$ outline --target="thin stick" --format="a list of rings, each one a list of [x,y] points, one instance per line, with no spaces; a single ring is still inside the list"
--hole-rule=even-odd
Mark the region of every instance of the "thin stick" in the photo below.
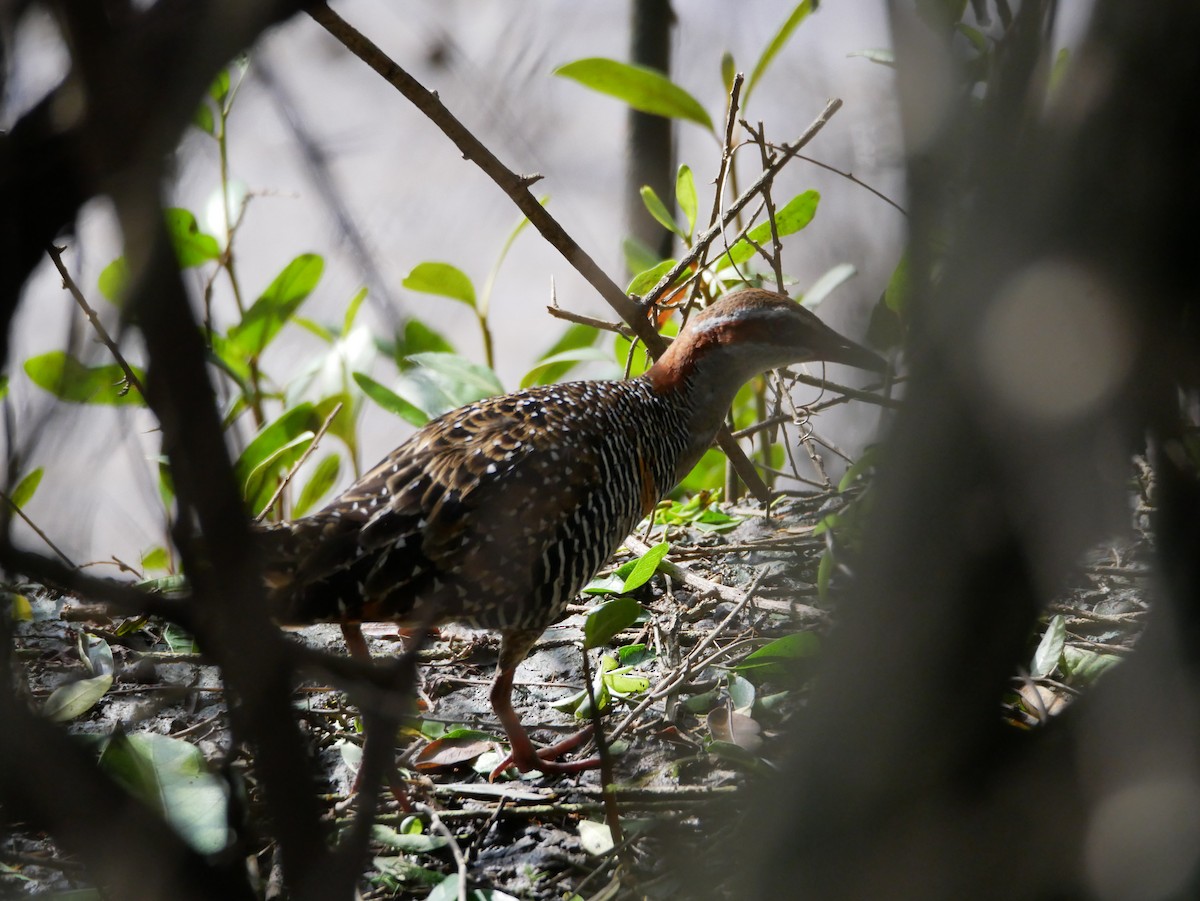
[[[442,821],[436,809],[429,805],[428,810],[431,829],[446,838],[456,865],[458,880],[458,901],[467,901],[468,886],[466,858],[454,835]]]
[[[118,346],[101,323],[96,312],[89,304],[81,291],[71,277],[62,259],[63,247],[49,245],[47,252],[63,280],[63,286],[71,295],[84,313],[95,332],[111,354],[123,373],[128,386],[137,390],[144,400],[146,396],[142,383],[122,354]]]
[[[344,405],[339,401],[328,415],[309,446],[285,476],[267,504],[259,514],[255,517],[254,522],[261,522],[278,501],[286,488],[294,476],[315,450],[334,419]]]
[[[719,221],[697,238],[693,248],[676,263],[644,298],[645,303],[657,303],[678,277],[704,254],[708,246],[754,197],[761,193],[764,187],[816,136],[843,104],[842,100],[836,98],[829,101],[823,110],[803,134],[793,143],[780,145],[780,155],[759,178],[731,204]]]
[[[628,338],[634,338],[634,333],[630,327],[622,323],[616,323],[567,310],[557,306],[547,306],[546,311],[553,317],[566,321],[591,327],[601,331],[607,331],[616,333]]]
[[[0,497],[7,502],[12,509],[41,539],[66,565],[74,569],[79,568],[49,537],[11,498],[6,492],[0,491]]]

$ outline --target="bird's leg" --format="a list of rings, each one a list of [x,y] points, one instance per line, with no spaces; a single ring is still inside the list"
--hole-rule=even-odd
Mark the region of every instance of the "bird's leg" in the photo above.
[[[509,755],[491,772],[490,779],[494,780],[511,765],[523,772],[538,770],[547,775],[574,773],[598,767],[600,763],[598,758],[562,763],[555,759],[582,744],[592,733],[590,726],[576,734],[541,750],[535,748],[512,705],[511,698],[516,667],[526,657],[543,630],[510,630],[502,633],[500,656],[490,693],[492,706],[508,737],[511,749]]]
[[[360,660],[372,660],[371,655],[359,622],[340,625],[344,641],[351,656]],[[388,786],[401,809],[406,812],[411,810],[411,805],[406,788],[393,758],[388,765],[386,775]],[[361,767],[351,788],[352,793],[358,792],[362,773]],[[370,737],[364,734],[364,748]]]

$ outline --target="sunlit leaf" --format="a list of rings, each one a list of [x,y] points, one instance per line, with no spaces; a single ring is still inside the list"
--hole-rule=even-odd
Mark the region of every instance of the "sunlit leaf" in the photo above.
[[[476,306],[476,294],[473,284],[468,276],[458,268],[448,263],[440,262],[422,262],[413,268],[401,284],[410,290],[437,295],[460,301],[472,307]]]
[[[846,55],[849,57],[859,57],[864,58],[874,63],[890,68],[895,68],[895,57],[892,50],[879,48],[881,49],[865,49],[851,52]]]
[[[361,307],[368,295],[368,289],[362,286],[351,299],[347,306],[343,319],[342,332],[343,335],[349,334],[353,329],[356,318]]]
[[[685,164],[679,167],[676,180],[676,200],[687,221],[687,232],[685,240],[689,242],[695,229],[698,211],[698,200],[693,175],[689,167]]]
[[[126,384],[124,371],[116,364],[88,367],[76,358],[62,351],[51,352],[27,359],[22,367],[34,383],[64,401],[100,405],[144,405],[144,400],[139,392]],[[145,374],[138,367],[130,367],[144,385]]]
[[[561,367],[563,363],[595,362],[603,362],[611,364],[611,358],[609,354],[600,348],[592,347],[579,347],[550,355],[544,358],[522,378],[521,387],[525,388],[549,382],[546,377],[548,373],[561,371]]]
[[[633,65],[606,58],[586,58],[563,65],[554,70],[554,74],[572,79],[591,89],[616,97],[635,109],[648,113],[691,121],[713,130],[713,124],[706,110],[693,96],[657,71],[646,67]]]
[[[788,41],[799,24],[812,12],[815,5],[813,0],[802,0],[793,10],[763,51],[746,83],[743,105],[748,104],[751,94],[777,54]]]
[[[614,848],[614,842],[610,828],[607,824],[582,819],[576,826],[580,837],[580,843],[586,853],[596,856],[606,854]]]
[[[401,417],[413,425],[422,426],[431,419],[426,413],[378,382],[363,373],[355,372],[353,378],[355,382],[367,396],[389,412]]]
[[[852,264],[843,263],[834,265],[817,279],[803,295],[802,302],[806,307],[813,308],[820,304],[831,293],[856,274],[857,270]]]
[[[626,293],[630,295],[644,296],[677,264],[673,258],[656,263],[652,268],[637,273],[627,287]]]
[[[786,635],[769,643],[751,654],[732,668],[735,672],[747,674],[756,679],[784,679],[795,670],[794,661],[815,657],[820,651],[820,640],[814,632],[799,632]]]
[[[598,329],[577,322],[567,326],[562,335],[539,359],[538,364],[523,378],[521,387],[528,387],[534,384],[547,384],[559,381],[580,362],[566,359],[556,363],[548,363],[551,357],[594,345],[599,335]]]
[[[493,370],[485,366],[473,362],[457,354],[438,353],[428,352],[409,356],[409,360],[430,371],[435,377],[434,381],[446,394],[454,408],[488,397],[504,393],[503,387]]]
[[[642,611],[641,605],[631,597],[626,596],[615,598],[597,607],[588,614],[584,626],[584,648],[591,649],[606,645],[614,636],[634,623]]]
[[[400,831],[392,827],[377,823],[372,828],[372,839],[385,847],[406,853],[428,853],[447,846],[449,841],[445,837]]]
[[[86,678],[60,686],[54,690],[43,705],[42,715],[54,722],[66,722],[79,716],[91,709],[105,694],[113,684],[112,672]]]
[[[228,822],[228,788],[221,778],[212,772],[199,749],[186,741],[152,733],[123,734],[118,732],[109,741],[100,758],[100,768],[138,798],[157,812],[198,852],[206,854],[218,853],[227,846],[231,837]]]
[[[293,506],[291,515],[295,518],[299,518],[312,508],[315,503],[324,497],[337,481],[341,467],[341,460],[338,454],[331,453],[324,456],[318,463],[314,470],[312,475],[305,484]]]
[[[18,483],[9,494],[9,500],[16,508],[23,508],[33,497],[39,485],[44,473],[44,467],[38,467],[25,475]]]
[[[651,186],[643,185],[640,190],[640,195],[646,209],[657,222],[686,241],[687,236],[674,220],[670,212]]]
[[[168,552],[161,546],[156,546],[141,554],[141,565],[144,570],[164,570],[169,568],[170,560]]]
[[[820,193],[812,189],[795,197],[776,212],[776,230],[781,238],[799,231],[808,225],[814,217],[820,198]],[[740,264],[751,258],[756,252],[754,245],[769,247],[772,235],[770,222],[762,222],[747,233],[749,240],[745,238],[738,240],[718,262],[718,268],[724,268],[736,264]]]
[[[19,594],[8,594],[11,602],[10,611],[11,618],[15,621],[20,622],[25,622],[32,621],[33,617],[33,611],[32,606],[29,600],[25,595]]]
[[[216,238],[201,231],[195,215],[186,209],[172,208],[165,211],[167,229],[176,253],[177,260],[181,268],[195,267],[220,258],[220,248]]]
[[[201,102],[197,107],[193,115],[192,124],[209,135],[215,135],[215,126],[214,113],[212,107],[206,102]]]
[[[1034,679],[1048,677],[1058,667],[1066,641],[1066,620],[1061,614],[1053,616],[1036,650],[1030,669],[1030,674]]]
[[[302,254],[294,259],[281,271],[258,299],[248,309],[242,321],[229,330],[228,337],[246,357],[258,357],[315,288],[322,274],[324,265],[323,258],[315,254]]]
[[[98,278],[97,285],[98,289],[104,297],[112,303],[119,304],[123,299],[124,294],[129,282],[129,271],[127,262],[124,256],[120,256],[109,263],[101,272]]]
[[[648,550],[637,562],[624,583],[623,591],[627,593],[632,592],[647,582],[657,570],[658,566],[668,553],[670,546],[668,542],[661,542]]]

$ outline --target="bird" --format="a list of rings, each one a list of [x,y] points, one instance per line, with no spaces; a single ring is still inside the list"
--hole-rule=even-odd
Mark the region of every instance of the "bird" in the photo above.
[[[686,475],[712,443],[739,388],[756,375],[794,362],[827,361],[885,372],[884,358],[839,334],[790,297],[763,289],[749,288],[728,294],[688,318],[677,337],[645,373],[630,379],[577,381],[535,387],[478,401],[442,415],[426,424],[318,513],[268,527],[265,570],[270,608],[280,625],[298,626],[330,621],[348,627],[365,622],[434,625],[452,622],[500,632],[500,651],[489,699],[511,745],[509,760],[520,772],[571,773],[596,765],[596,760],[560,762],[571,741],[536,750],[512,704],[514,673],[546,628],[563,618],[568,605],[634,529]]]

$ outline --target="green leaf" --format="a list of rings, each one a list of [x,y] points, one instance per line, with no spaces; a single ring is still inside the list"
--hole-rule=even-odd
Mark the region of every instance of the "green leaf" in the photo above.
[[[207,101],[202,101],[197,107],[193,115],[192,124],[209,135],[215,135],[215,125],[214,114],[212,108]]]
[[[235,476],[244,498],[254,513],[259,513],[274,491],[273,477],[282,476],[310,444],[321,424],[313,403],[303,403],[286,411],[274,421],[265,425],[246,447],[235,463]]]
[[[156,546],[144,552],[141,556],[141,565],[144,570],[165,570],[169,568],[170,560],[168,553],[164,547],[160,546]]]
[[[754,677],[777,679],[786,677],[789,673],[789,666],[797,660],[811,658],[819,653],[820,639],[814,632],[799,632],[786,635],[769,643],[751,654],[731,669],[739,673],[753,673]]]
[[[12,505],[18,508],[22,508],[31,500],[39,485],[44,473],[44,467],[37,467],[22,478],[9,494],[9,498]]]
[[[42,715],[54,722],[67,722],[87,712],[100,700],[113,684],[113,673],[105,673],[62,685],[55,689],[47,699],[42,708]]]
[[[455,354],[429,352],[411,355],[407,358],[441,377],[438,383],[454,403],[452,409],[483,398],[505,393],[503,387],[493,370]]]
[[[312,475],[303,488],[290,513],[294,519],[302,516],[331,489],[336,482],[340,473],[341,463],[340,457],[335,453],[330,453],[323,457],[317,465]]]
[[[668,542],[662,542],[650,548],[638,561],[624,582],[623,591],[629,593],[644,585],[654,574],[668,552],[670,547]]]
[[[674,220],[671,214],[652,187],[644,184],[639,191],[644,205],[653,218],[664,227],[686,241],[686,235]]]
[[[685,164],[679,167],[676,180],[676,200],[688,223],[685,241],[690,244],[695,228],[698,209],[698,200],[692,170]]]
[[[586,58],[563,65],[554,70],[554,74],[574,80],[591,89],[617,98],[639,111],[671,118],[679,118],[697,123],[712,131],[713,123],[703,106],[690,94],[657,71],[643,66],[632,65],[605,58]]]
[[[448,845],[448,839],[441,836],[433,836],[420,833],[402,832],[384,824],[375,824],[372,828],[372,839],[387,848],[405,853],[429,853],[440,849]]]
[[[622,242],[622,255],[626,270],[633,273],[641,272],[654,267],[660,262],[660,257],[653,249],[635,237],[625,237]]]
[[[476,293],[470,278],[458,268],[448,263],[440,262],[422,262],[412,269],[401,285],[411,290],[445,297],[465,303],[473,308],[476,306]]]
[[[795,197],[776,213],[776,228],[781,238],[799,231],[808,225],[814,217],[820,198],[820,193],[812,189]],[[744,238],[739,240],[718,261],[718,270],[736,264],[740,264],[751,258],[756,252],[754,244],[765,247],[770,244],[772,232],[770,222],[763,222],[748,231],[748,237],[753,243]]]
[[[902,316],[906,313],[909,301],[909,292],[908,258],[906,252],[900,258],[890,278],[883,297],[884,303],[888,309]]]
[[[219,103],[228,95],[230,89],[231,81],[230,74],[228,69],[222,69],[214,79],[209,88],[209,96]]]
[[[342,334],[347,335],[352,331],[355,320],[362,305],[368,295],[368,289],[364,286],[352,297],[348,305],[343,319]]]
[[[7,397],[10,385],[10,381],[8,375],[0,375],[0,400]]]
[[[118,365],[112,364],[89,368],[73,356],[61,351],[54,351],[26,360],[23,367],[26,373],[35,384],[67,402],[119,406],[142,406],[145,402],[141,395],[126,384],[124,373]],[[144,385],[145,374],[140,369],[133,367],[134,373]]]
[[[1073,684],[1089,685],[1105,672],[1121,662],[1121,658],[1116,655],[1096,652],[1067,645],[1063,648],[1062,668]]]
[[[1030,669],[1030,675],[1036,679],[1050,676],[1058,666],[1063,653],[1066,640],[1066,621],[1062,615],[1055,615],[1050,621],[1045,632],[1040,641],[1035,653]]]
[[[574,363],[592,361],[611,363],[611,356],[602,349],[594,347],[579,347],[551,355],[544,358],[522,378],[521,387],[526,388],[531,386],[550,383],[547,373],[560,371],[563,363]]]
[[[242,320],[229,331],[228,338],[246,357],[257,358],[315,288],[323,272],[323,258],[315,254],[302,254],[293,259],[279,274],[246,312]]]
[[[528,387],[533,384],[549,384],[559,381],[576,366],[577,361],[564,358],[555,363],[548,362],[552,357],[582,348],[594,345],[599,335],[598,329],[579,323],[575,323],[567,326],[562,335],[539,359],[537,366],[522,379],[521,387]]]
[[[866,49],[849,52],[846,57],[859,57],[864,58],[874,63],[893,69],[896,67],[895,57],[892,50],[880,48],[881,49]]]
[[[123,301],[124,294],[129,282],[129,271],[126,259],[122,255],[109,263],[101,272],[98,278],[97,287],[103,296],[112,303],[119,304]]]
[[[811,309],[818,305],[835,290],[858,272],[852,264],[842,263],[833,266],[819,277],[804,294],[800,301],[806,306]]]
[[[166,225],[181,268],[195,267],[220,258],[220,248],[216,238],[201,231],[194,215],[190,211],[180,208],[171,208],[165,211]]]
[[[409,366],[407,358],[412,355],[425,352],[435,352],[454,353],[455,349],[451,342],[440,333],[422,321],[414,318],[405,323],[403,333],[398,340],[392,352],[393,357],[401,368]]]
[[[186,741],[152,733],[125,734],[117,733],[110,739],[101,756],[99,766],[132,794],[158,813],[198,852],[208,854],[220,852],[228,845],[231,836],[228,824],[228,788],[222,779],[212,772],[199,749]]]
[[[634,623],[642,611],[641,605],[632,597],[625,596],[615,598],[599,606],[589,613],[584,623],[584,650],[600,647],[611,641],[614,636]]]
[[[401,417],[408,422],[419,427],[428,422],[430,418],[426,413],[381,384],[363,373],[355,372],[353,376],[354,381],[366,395],[387,411]]]
[[[722,55],[720,63],[721,80],[727,96],[732,89],[737,70],[735,59],[731,52],[725,51]]]
[[[813,11],[814,5],[813,0],[802,0],[793,10],[761,54],[747,82],[744,94],[743,105],[747,105],[754,89],[774,58],[788,41],[799,24]]]
[[[643,296],[647,293],[677,264],[672,258],[658,263],[652,267],[635,275],[627,287],[626,294],[631,295]]]

